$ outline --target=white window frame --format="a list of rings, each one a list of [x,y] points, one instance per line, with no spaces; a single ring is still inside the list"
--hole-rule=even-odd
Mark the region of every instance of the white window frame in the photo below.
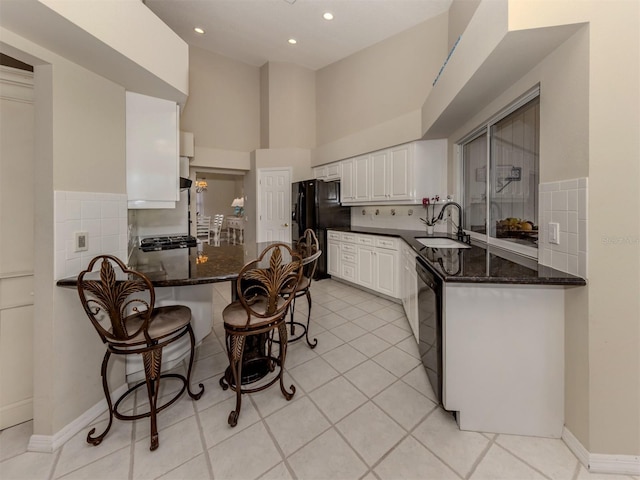
[[[463,145],[483,134],[487,134],[487,164],[486,207],[488,212],[490,207],[490,198],[491,186],[489,171],[490,167],[491,139],[490,133],[492,125],[498,122],[529,102],[540,96],[540,85],[538,84],[523,95],[459,140],[455,142],[454,147],[456,153],[457,189],[460,194],[460,203],[464,206],[464,186]],[[486,215],[485,234],[464,230],[475,240],[529,257],[538,259],[540,248],[523,245],[493,237],[489,234],[491,215]],[[536,220],[539,226],[540,218],[540,206],[538,206],[538,216]]]

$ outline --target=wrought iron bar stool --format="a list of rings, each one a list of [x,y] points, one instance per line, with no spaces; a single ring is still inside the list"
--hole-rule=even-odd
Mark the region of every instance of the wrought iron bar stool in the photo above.
[[[281,392],[288,401],[295,395],[295,388],[292,384],[288,392],[284,386],[283,377],[287,346],[286,314],[293,297],[286,298],[281,294],[285,289],[292,288],[299,282],[302,275],[302,258],[287,245],[282,243],[275,243],[266,248],[257,259],[246,264],[241,270],[237,279],[237,300],[228,305],[223,311],[226,347],[229,359],[229,366],[220,380],[221,387],[225,390],[230,387],[236,394],[236,408],[229,413],[228,422],[232,427],[236,426],[241,408],[242,393],[251,393],[263,390],[279,381]],[[247,388],[242,386],[258,380],[275,370],[275,366],[280,366],[277,375],[263,384],[252,388]],[[273,351],[274,335],[276,330],[280,339],[285,339],[279,346],[277,357]],[[249,371],[250,375],[243,375],[243,369]]]
[[[313,344],[309,339],[309,332],[310,318],[312,303],[310,291],[311,284],[316,271],[318,259],[322,255],[317,237],[312,229],[307,229],[297,243],[296,250],[302,253],[306,260],[303,269],[303,274],[299,283],[292,289],[286,289],[282,292],[285,296],[293,298],[290,308],[290,319],[287,323],[289,327],[289,343],[294,342],[304,336],[309,347],[313,349],[317,346],[317,339],[313,338]],[[307,319],[306,325],[300,322],[294,321],[296,298],[306,296],[308,305]],[[295,337],[295,331],[297,325],[303,330]]]
[[[190,378],[193,364],[195,340],[191,324],[191,309],[182,305],[155,307],[155,293],[151,281],[142,273],[128,269],[122,261],[112,255],[101,255],[92,259],[87,268],[79,274],[77,284],[78,293],[85,312],[107,348],[102,364],[101,373],[104,392],[109,410],[109,421],[105,431],[94,437],[95,427],[87,434],[87,442],[93,445],[99,445],[110,430],[114,416],[121,420],[136,420],[150,416],[150,451],[158,448],[157,414],[178,400],[186,389],[191,399],[198,400],[204,392],[203,384],[199,384],[200,391],[195,393],[190,390]],[[142,355],[146,379],[130,388],[112,404],[107,378],[107,365],[112,354],[121,355]],[[189,362],[186,376],[175,373],[161,374],[163,348],[189,334],[190,342]],[[117,410],[121,403],[130,393],[145,385],[149,401],[149,412],[133,415],[124,415]],[[161,379],[172,378],[182,381],[182,388],[161,405],[158,405],[158,395]]]

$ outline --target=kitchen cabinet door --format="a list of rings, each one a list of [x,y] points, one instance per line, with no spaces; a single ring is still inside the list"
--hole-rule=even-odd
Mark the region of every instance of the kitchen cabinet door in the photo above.
[[[371,199],[370,190],[370,176],[369,167],[370,169],[369,155],[355,158],[353,161],[354,168],[353,173],[353,200],[357,202],[368,201]]]
[[[330,275],[340,277],[340,254],[341,256],[340,247],[340,243],[329,240],[328,245],[328,252],[327,273]]]
[[[179,141],[178,108],[175,102],[126,91],[126,151],[128,208],[175,208],[175,204],[179,199]]]
[[[387,158],[387,151],[374,152],[370,157],[371,169],[371,200],[376,201],[383,201],[388,199],[388,193]]]
[[[353,187],[354,177],[354,159],[348,159],[341,162],[341,202],[344,203],[352,202],[354,199],[354,191]]]
[[[396,296],[397,261],[397,251],[377,248],[374,254],[375,269],[374,267],[376,281],[375,284],[374,289],[380,292],[388,295],[392,297]]]
[[[412,175],[413,149],[411,144],[396,147],[389,150],[386,160],[386,170],[385,175],[387,183],[387,199],[392,200],[407,200],[412,199],[415,189],[412,187],[418,179],[414,180]]]
[[[318,167],[314,167],[313,171],[314,173],[314,178],[322,180],[326,179],[327,175],[327,170],[326,166],[322,166]]]
[[[357,246],[357,283],[363,286],[371,289],[375,289],[376,283],[376,276],[375,248],[368,246]]]
[[[339,162],[335,162],[337,163],[330,164],[326,166],[326,180],[329,181],[333,180],[337,180],[341,178],[341,163]]]

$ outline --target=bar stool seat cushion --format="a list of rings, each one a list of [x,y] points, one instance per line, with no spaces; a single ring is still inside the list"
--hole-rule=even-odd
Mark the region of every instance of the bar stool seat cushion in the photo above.
[[[148,329],[149,336],[154,339],[161,339],[179,330],[187,325],[191,320],[191,311],[188,307],[181,305],[170,305],[172,306],[155,307],[151,316]],[[125,320],[128,332],[133,333],[140,329],[143,323],[143,313],[138,313],[128,316]],[[146,342],[142,329],[138,334],[126,340],[116,342],[115,340],[111,343],[122,345],[133,345]]]
[[[286,300],[279,296],[277,299],[278,304],[275,310],[279,312],[271,316],[263,317],[249,314],[240,301],[233,302],[225,307],[223,311],[223,318],[225,326],[238,329],[244,328],[255,329],[272,323],[277,320],[282,318],[282,314],[279,310]],[[268,297],[264,296],[255,296],[247,302],[251,305],[251,310],[259,314],[264,314],[267,310]]]

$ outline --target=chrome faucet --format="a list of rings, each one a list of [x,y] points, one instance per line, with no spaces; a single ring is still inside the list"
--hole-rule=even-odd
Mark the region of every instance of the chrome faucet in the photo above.
[[[446,202],[443,206],[437,218],[438,220],[442,220],[444,217],[444,213],[448,206],[452,206],[456,207],[458,211],[458,215],[457,230],[456,235],[458,240],[466,243],[470,244],[470,235],[464,233],[464,231],[462,227],[463,223],[463,212],[462,208],[458,203],[454,202]]]

